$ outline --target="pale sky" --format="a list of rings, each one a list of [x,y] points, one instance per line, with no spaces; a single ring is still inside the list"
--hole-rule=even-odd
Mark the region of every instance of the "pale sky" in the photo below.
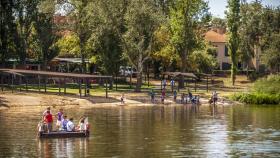
[[[218,16],[216,17],[224,18],[225,16],[224,12],[226,9],[227,4],[227,0],[205,0],[209,2],[210,12],[211,12],[213,16]],[[262,0],[262,4],[264,5],[268,5],[276,7],[276,6],[280,6],[280,0]],[[248,0],[248,2],[249,2],[254,0]]]

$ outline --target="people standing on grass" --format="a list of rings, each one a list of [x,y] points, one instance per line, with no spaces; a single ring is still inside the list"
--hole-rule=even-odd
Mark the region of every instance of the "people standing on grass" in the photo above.
[[[165,78],[162,82],[163,86],[163,89],[165,89],[167,85],[167,82]]]
[[[173,92],[175,84],[174,78],[173,80],[172,78],[170,83],[171,89],[172,93]]]

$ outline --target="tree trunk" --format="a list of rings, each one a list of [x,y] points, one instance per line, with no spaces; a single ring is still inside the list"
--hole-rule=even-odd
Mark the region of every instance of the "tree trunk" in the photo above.
[[[135,89],[135,92],[141,92],[142,80],[143,67],[143,63],[142,58],[143,58],[141,52],[139,55],[137,66],[137,81]]]
[[[181,73],[185,73],[186,71],[187,62],[186,61],[186,55],[187,57],[186,53],[187,55],[186,51],[182,53],[181,58],[182,62],[181,60],[182,63],[181,68]],[[184,82],[184,76],[181,75],[179,79],[179,85],[178,83],[179,88],[184,88],[185,87]]]

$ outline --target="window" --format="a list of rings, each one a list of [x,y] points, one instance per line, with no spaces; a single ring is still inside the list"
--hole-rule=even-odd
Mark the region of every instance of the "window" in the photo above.
[[[230,70],[231,68],[231,64],[223,62],[222,65],[222,70]]]
[[[225,45],[225,55],[226,57],[229,56],[228,49],[227,45],[226,47]]]

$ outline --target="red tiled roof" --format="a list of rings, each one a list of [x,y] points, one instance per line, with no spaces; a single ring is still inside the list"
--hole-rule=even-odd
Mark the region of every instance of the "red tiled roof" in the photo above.
[[[226,41],[226,35],[224,34],[220,34],[212,30],[211,30],[207,32],[206,31],[205,38],[206,40],[212,42],[221,43],[225,43]]]

